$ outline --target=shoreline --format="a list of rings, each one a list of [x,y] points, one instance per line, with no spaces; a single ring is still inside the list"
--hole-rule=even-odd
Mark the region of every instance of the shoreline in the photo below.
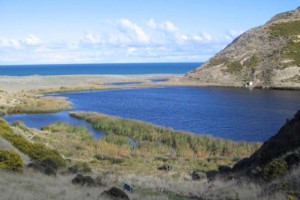
[[[286,90],[293,90],[298,91],[300,88],[275,87],[263,88],[253,87],[255,88],[248,88],[237,85],[235,86],[226,86],[215,83],[205,83],[194,80],[188,80],[183,78],[184,74],[145,74],[141,75],[137,74],[138,75],[60,75],[42,76],[38,75],[28,76],[0,76],[0,115],[22,113],[53,113],[61,111],[70,110],[72,107],[72,103],[68,101],[68,99],[60,97],[50,97],[45,94],[88,91],[119,89],[130,88],[130,89],[164,87],[217,87],[249,89]]]

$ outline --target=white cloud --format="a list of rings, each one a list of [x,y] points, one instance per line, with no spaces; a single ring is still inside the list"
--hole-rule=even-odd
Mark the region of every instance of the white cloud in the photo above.
[[[118,23],[121,27],[134,32],[136,36],[138,41],[141,42],[145,42],[145,43],[149,42],[150,38],[141,27],[136,24],[131,22],[130,20],[126,19],[123,18],[118,21]]]
[[[86,31],[78,41],[67,42],[67,38],[63,38],[59,41],[41,41],[35,34],[30,34],[23,38],[15,38],[11,39],[5,38],[0,38],[0,63],[11,63],[16,62],[23,63],[46,63],[91,62],[132,62],[189,61],[203,61],[216,53],[226,46],[231,41],[233,37],[243,32],[230,30],[222,35],[214,35],[203,30],[199,30],[198,34],[192,34],[180,28],[174,23],[170,21],[155,21],[155,19],[150,19],[142,23],[133,22],[128,19],[123,18],[118,20],[108,20],[101,22],[102,28],[97,27],[91,31]]]
[[[161,28],[164,30],[166,30],[170,32],[177,32],[179,30],[171,21],[168,21],[164,22],[162,25],[161,23]]]
[[[213,38],[209,33],[203,32],[203,37],[204,37],[206,41],[211,41]]]
[[[29,46],[35,46],[41,44],[41,40],[36,36],[32,34],[29,34],[25,39],[24,43]]]
[[[157,25],[154,19],[151,19],[147,22],[147,26],[152,29],[156,29],[157,27]]]
[[[85,39],[89,42],[93,44],[95,44],[99,43],[100,39],[95,37],[92,33],[88,32],[85,36]]]
[[[6,48],[8,48],[21,49],[22,47],[21,41],[17,40],[18,39],[13,39],[1,38],[0,41],[0,46]]]

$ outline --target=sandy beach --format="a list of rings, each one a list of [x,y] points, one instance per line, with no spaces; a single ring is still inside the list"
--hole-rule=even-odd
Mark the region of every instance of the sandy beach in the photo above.
[[[29,76],[0,76],[0,90],[9,92],[28,91],[35,91],[49,89],[57,90],[61,88],[85,88],[89,89],[91,87],[95,88],[106,87],[110,84],[114,83],[139,82],[141,86],[148,85],[156,85],[159,83],[151,81],[158,79],[168,79],[172,77],[180,77],[180,75],[168,74],[149,74],[147,75],[70,75],[48,76],[41,76],[37,75]]]

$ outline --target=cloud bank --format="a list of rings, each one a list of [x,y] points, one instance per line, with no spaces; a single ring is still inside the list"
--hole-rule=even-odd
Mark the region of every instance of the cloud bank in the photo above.
[[[157,22],[154,18],[142,23],[137,23],[125,18],[115,20],[101,21],[102,25],[106,26],[106,29],[95,29],[99,31],[87,31],[81,34],[83,35],[75,41],[69,42],[67,36],[59,41],[51,41],[46,38],[39,37],[38,33],[30,33],[22,38],[10,38],[0,37],[0,64],[16,64],[59,63],[96,63],[119,62],[198,62],[205,61],[223,48],[243,31],[230,30],[219,38],[205,31],[200,31],[196,34],[192,34],[186,33],[169,20]]]

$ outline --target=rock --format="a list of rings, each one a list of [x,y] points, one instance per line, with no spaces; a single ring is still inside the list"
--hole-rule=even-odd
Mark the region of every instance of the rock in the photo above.
[[[206,172],[206,176],[209,181],[210,179],[210,181],[214,179],[219,175],[219,171],[213,170]]]
[[[71,174],[75,174],[78,173],[78,168],[74,166],[72,166],[68,168],[68,172]]]
[[[31,168],[47,175],[53,175],[55,176],[57,174],[58,166],[54,161],[50,159],[47,159],[40,162],[34,163],[30,163],[26,166],[29,168]]]
[[[31,168],[38,171],[42,172],[43,170],[43,168],[40,164],[36,163],[30,163],[26,166],[29,168]]]
[[[100,200],[102,198],[106,198],[114,200],[129,200],[129,198],[127,194],[121,190],[115,187],[113,187],[108,190],[107,190],[102,193],[101,194],[98,198]]]
[[[56,176],[56,171],[53,169],[49,167],[45,167],[47,168],[44,168],[43,173],[49,176],[51,175]]]
[[[192,179],[195,180],[201,180],[206,178],[206,173],[202,171],[198,170],[194,171],[193,170],[191,177],[192,175]]]
[[[58,166],[56,162],[51,159],[46,159],[42,161],[41,160],[40,165],[46,168],[50,168],[54,171],[57,171],[58,170]]]
[[[104,186],[105,184],[104,185],[101,177],[102,176],[97,176],[95,179],[95,183],[100,186]]]
[[[172,168],[172,166],[165,164],[163,165],[159,167],[158,166],[158,170],[170,171]]]
[[[73,180],[72,178],[72,183],[75,184],[77,184],[83,186],[96,186],[96,182],[95,181],[92,177],[88,176],[84,176],[80,174],[78,174]]]

